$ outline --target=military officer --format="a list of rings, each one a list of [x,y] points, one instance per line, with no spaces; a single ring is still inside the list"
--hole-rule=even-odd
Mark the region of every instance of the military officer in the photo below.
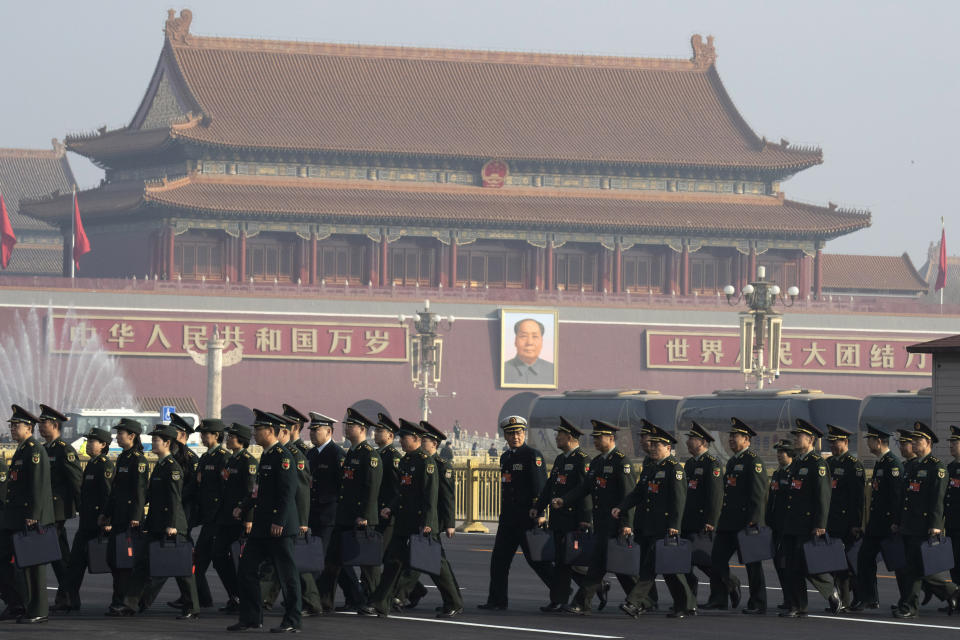
[[[903,465],[889,448],[890,433],[870,424],[866,424],[865,440],[869,450],[877,459],[874,464],[871,485],[871,501],[864,531],[863,542],[858,556],[856,576],[859,589],[858,599],[851,603],[849,610],[854,612],[879,608],[876,556],[880,553],[882,541],[893,533],[899,524],[903,497]]]
[[[298,472],[288,449],[281,445],[278,438],[282,425],[274,416],[255,408],[254,434],[257,444],[263,448],[254,488],[247,502],[233,513],[250,511],[251,530],[240,560],[238,575],[240,586],[239,621],[226,629],[235,632],[261,628],[263,623],[263,600],[258,569],[263,561],[272,562],[279,578],[283,595],[284,611],[280,624],[272,632],[297,632],[301,626],[301,584],[293,555],[293,544],[300,527],[300,517],[297,504]]]
[[[348,408],[344,424],[345,437],[351,445],[346,454],[342,467],[334,533],[331,542],[329,560],[319,582],[323,609],[333,609],[333,594],[341,569],[341,541],[344,534],[357,530],[376,527],[379,523],[378,499],[383,470],[379,454],[367,441],[367,429],[375,426],[374,422],[355,409]],[[361,574],[367,594],[375,590],[380,578],[380,567],[361,567]]]
[[[198,518],[201,528],[195,546],[195,569],[199,602],[201,609],[213,606],[212,597],[206,576],[207,571],[213,559],[214,540],[218,526],[217,520],[225,485],[224,470],[230,455],[223,445],[224,433],[226,426],[221,419],[207,418],[202,420],[196,431],[200,433],[201,442],[208,450],[199,458],[197,476],[197,494]]]
[[[177,429],[170,425],[159,424],[150,434],[152,441],[152,450],[157,456],[158,460],[150,476],[146,497],[147,514],[142,528],[149,541],[156,541],[171,537],[185,542],[188,523],[182,500],[182,493],[185,482],[185,472],[171,454],[172,447],[177,440]],[[117,617],[134,615],[140,605],[144,591],[151,587],[149,552],[136,555],[134,566],[122,607],[107,613]],[[180,620],[196,620],[198,616],[198,600],[195,576],[191,575],[175,578],[183,598]]]
[[[586,480],[590,465],[588,455],[579,447],[579,439],[583,434],[577,427],[560,415],[554,443],[561,452],[556,458],[546,483],[531,511],[531,517],[536,517],[538,524],[542,526],[546,521],[544,515],[546,509],[554,498],[560,498],[582,485]],[[550,512],[549,528],[553,533],[557,557],[553,583],[550,588],[549,604],[540,608],[543,613],[559,613],[568,602],[571,595],[571,578],[578,586],[583,584],[583,574],[563,561],[564,539],[569,532],[588,530],[591,525],[592,513],[592,497],[588,494],[583,499],[569,503]]]
[[[951,577],[955,585],[960,583],[960,426],[950,425],[951,434],[948,438],[949,446],[949,452],[953,459],[947,466],[948,485],[946,490],[944,504],[945,530],[953,545],[954,567],[951,571]]]
[[[309,417],[305,415],[289,404],[283,403],[283,416],[291,420],[290,425],[290,441],[305,457],[309,449],[306,445],[301,436],[302,430],[310,421]]]
[[[612,510],[619,505],[627,494],[636,484],[630,463],[623,452],[616,445],[616,433],[620,430],[616,425],[600,420],[591,420],[593,443],[599,454],[591,460],[586,481],[562,496],[551,500],[551,508],[560,509],[569,504],[574,504],[590,495],[592,500],[592,520],[595,540],[589,566],[580,588],[563,611],[575,615],[585,615],[590,611],[592,599],[602,585],[603,577],[606,573],[607,541],[618,536],[625,527],[629,527],[633,521],[632,509],[622,509],[617,518],[613,517]],[[625,594],[630,594],[636,584],[636,576],[625,574],[616,574]]]
[[[123,417],[115,427],[117,444],[122,450],[115,463],[115,476],[105,510],[98,522],[110,536],[108,547],[108,563],[112,568],[113,586],[111,602],[108,612],[120,609],[128,587],[131,569],[117,567],[117,544],[132,557],[145,511],[148,476],[148,465],[140,438],[143,430],[141,422]]]
[[[739,580],[729,572],[729,559],[738,548],[737,535],[744,528],[764,525],[765,496],[768,479],[763,461],[757,453],[750,448],[751,438],[756,437],[756,431],[738,418],[732,417],[728,440],[729,447],[733,454],[727,461],[724,477],[724,496],[712,553],[713,572],[710,589],[711,597],[704,609],[727,609],[726,595],[729,595],[731,607],[738,608],[741,597]],[[765,614],[767,605],[765,579],[761,562],[754,562],[746,565],[750,593],[747,607],[741,611],[746,614]]]
[[[684,463],[684,472],[687,484],[685,505],[681,527],[681,534],[687,539],[693,541],[696,535],[706,534],[712,537],[718,521],[723,499],[722,467],[718,458],[709,452],[710,444],[714,442],[713,436],[694,420],[687,434],[686,446],[691,457]],[[685,577],[691,592],[696,598],[699,580],[692,571]],[[702,563],[694,565],[709,578],[712,574],[712,565]]]
[[[384,518],[396,518],[395,533],[385,558],[383,579],[371,598],[370,605],[361,610],[364,614],[385,617],[389,615],[390,603],[404,569],[409,569],[409,541],[412,536],[421,535],[439,540],[438,530],[440,526],[438,511],[440,479],[435,457],[422,448],[420,441],[425,432],[417,424],[401,419],[400,429],[401,445],[405,453],[399,464],[400,478],[399,492],[390,506],[383,509],[380,515]],[[463,609],[463,603],[446,559],[441,557],[441,574],[432,576],[444,603],[442,610],[437,613],[437,617],[448,618],[460,614]]]
[[[477,608],[488,610],[505,610],[508,605],[508,579],[510,566],[516,551],[520,546],[529,565],[549,589],[553,580],[553,568],[550,562],[531,562],[525,532],[535,526],[535,520],[529,515],[546,482],[546,470],[541,452],[525,444],[527,421],[519,416],[509,416],[499,424],[509,448],[500,456],[501,506],[490,566],[490,578],[487,600]]]
[[[2,511],[4,502],[5,502],[7,490],[8,472],[8,463],[4,454],[0,454],[0,511]]]
[[[331,554],[332,542],[342,475],[342,467],[345,456],[343,449],[332,441],[333,426],[337,421],[322,414],[310,411],[309,435],[313,446],[308,452],[307,457],[312,479],[310,512],[308,524],[314,536],[320,537],[326,550],[325,566],[333,562]],[[353,567],[342,567],[337,583],[345,593],[347,608],[355,610],[364,605],[364,598]],[[322,609],[321,614],[334,614],[334,592],[324,593],[325,581],[321,574],[318,584]],[[329,587],[335,588],[334,582]]]
[[[219,610],[223,613],[237,613],[239,609],[239,583],[232,553],[233,544],[252,529],[251,512],[245,506],[249,500],[256,482],[258,462],[248,449],[252,435],[252,428],[244,424],[234,423],[224,429],[224,442],[228,455],[222,472],[224,480],[222,494],[214,521],[216,528],[212,553],[212,562],[225,588],[228,598],[226,605]]]
[[[948,482],[945,467],[941,461],[930,453],[932,444],[938,442],[938,438],[928,426],[921,422],[916,422],[914,426],[912,445],[917,460],[907,469],[904,479],[905,489],[899,530],[903,535],[908,564],[897,576],[900,597],[893,615],[898,618],[914,618],[918,616],[919,596],[922,587],[946,601],[950,613],[960,607],[957,585],[946,581],[944,574],[924,575],[920,546],[930,537],[943,534],[944,525],[944,498]]]
[[[62,425],[70,419],[51,407],[41,404],[40,408],[38,430],[44,444],[50,462],[51,480],[55,518],[58,539],[61,551],[61,560],[51,563],[58,582],[54,608],[55,611],[69,610],[68,594],[63,590],[67,577],[67,563],[70,551],[65,529],[65,521],[74,517],[77,513],[83,472],[75,449],[61,438]]]
[[[399,462],[403,455],[394,444],[395,435],[400,428],[386,413],[378,412],[378,421],[374,428],[374,442],[377,447],[377,452],[383,464],[382,478],[378,495],[378,511],[392,504],[399,491]],[[376,528],[383,535],[384,547],[385,552],[392,536],[394,523],[392,519],[381,520]]]
[[[827,532],[831,537],[843,540],[846,552],[862,534],[865,514],[865,475],[863,466],[859,458],[849,452],[849,442],[850,432],[837,426],[827,424],[829,444],[832,456],[826,460],[831,481],[831,493]],[[857,583],[850,570],[834,573],[834,580],[841,599],[841,605],[845,610],[851,603],[851,589],[853,593],[853,601],[861,600]]]
[[[40,565],[24,568],[21,581],[15,586],[13,563],[8,560],[14,555],[13,534],[35,527],[45,527],[53,524],[55,516],[51,486],[50,467],[46,449],[33,435],[33,428],[39,419],[17,405],[12,405],[12,416],[9,420],[11,437],[18,445],[11,459],[6,500],[0,516],[0,558],[4,559],[0,564],[0,593],[7,606],[0,619],[15,619],[22,624],[47,622],[48,606],[46,590],[46,566]]]
[[[777,456],[778,468],[773,471],[770,481],[766,509],[766,521],[772,530],[775,553],[775,557],[782,557],[781,545],[786,517],[786,504],[790,483],[789,468],[793,460],[793,445],[790,440],[782,439],[773,445]],[[781,563],[774,562],[774,567],[781,585],[786,581]],[[781,610],[789,609],[785,603],[780,603],[777,608]]]
[[[830,506],[830,480],[827,476],[827,464],[814,449],[814,445],[823,434],[816,426],[805,420],[798,418],[792,431],[795,457],[789,471],[790,482],[786,500],[786,514],[780,548],[781,556],[775,559],[783,568],[783,589],[785,604],[789,607],[778,615],[782,617],[793,618],[806,617],[808,601],[805,580],[805,576],[827,601],[831,612],[836,615],[842,608],[839,595],[830,576],[826,574],[807,574],[803,545],[815,538],[825,536]]]
[[[66,611],[80,609],[80,589],[88,563],[88,546],[90,541],[97,539],[102,530],[99,520],[101,515],[105,513],[115,474],[115,463],[107,457],[112,438],[108,430],[93,428],[86,435],[86,453],[89,459],[84,470],[79,507],[79,525],[73,541],[64,590],[65,594],[64,605],[52,607],[53,611],[60,610]]]

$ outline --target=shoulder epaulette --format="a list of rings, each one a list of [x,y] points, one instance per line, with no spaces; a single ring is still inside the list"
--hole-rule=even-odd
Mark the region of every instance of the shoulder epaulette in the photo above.
[[[622,452],[618,450],[615,450],[613,453],[616,457],[623,458],[625,457],[625,454]]]
[[[747,455],[752,458],[756,458],[757,457],[757,453],[751,449],[748,449],[746,452]]]
[[[849,456],[852,461],[855,462],[859,462],[859,458],[855,455],[851,454]]]
[[[368,451],[372,450],[372,448],[367,441],[364,441],[357,447]]]
[[[588,456],[588,454],[581,449],[578,450],[578,455],[583,458],[589,457]]]
[[[928,459],[931,462],[938,464],[941,462],[940,459],[932,455],[930,455]]]
[[[32,440],[26,440],[25,443],[26,444],[31,447],[35,445],[34,444]]]

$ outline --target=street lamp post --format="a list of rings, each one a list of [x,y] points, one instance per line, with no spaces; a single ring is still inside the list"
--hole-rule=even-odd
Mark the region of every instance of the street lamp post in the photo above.
[[[411,378],[415,388],[421,392],[420,400],[421,420],[428,420],[430,411],[429,404],[431,398],[455,397],[457,392],[451,392],[449,396],[441,395],[437,388],[441,378],[442,340],[438,332],[442,324],[448,330],[452,329],[454,316],[444,316],[431,312],[429,300],[425,300],[424,308],[413,317],[402,315],[398,318],[401,324],[405,324],[408,320],[412,320],[416,335],[411,337],[410,345],[411,367]]]
[[[740,313],[741,372],[745,375],[745,387],[749,389],[749,379],[753,377],[757,389],[763,389],[765,381],[771,382],[779,376],[780,350],[781,343],[782,315],[773,309],[778,300],[785,307],[792,307],[800,291],[795,285],[787,289],[787,297],[782,296],[780,286],[765,280],[765,266],[757,266],[757,280],[749,283],[737,294],[735,287],[731,285],[724,286],[724,293],[730,306],[736,306],[742,299],[750,309]],[[768,358],[764,359],[766,345]]]

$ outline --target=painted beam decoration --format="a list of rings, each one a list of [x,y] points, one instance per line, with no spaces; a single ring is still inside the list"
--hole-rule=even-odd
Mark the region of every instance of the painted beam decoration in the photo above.
[[[53,328],[51,344],[52,353],[68,354],[82,351],[90,340],[97,340],[110,355],[152,357],[190,357],[190,353],[203,353],[216,325],[225,344],[224,353],[240,348],[244,359],[321,360],[340,360],[382,362],[406,362],[408,358],[408,329],[398,324],[377,324],[279,320],[257,320],[246,318],[154,317],[108,315],[66,315],[54,313],[52,317]]]
[[[931,376],[933,360],[906,352],[907,346],[916,342],[917,338],[902,338],[885,335],[859,335],[815,334],[785,331],[782,340],[780,364],[783,372]],[[646,368],[651,369],[739,370],[740,364],[739,334],[731,332],[687,332],[646,330]]]

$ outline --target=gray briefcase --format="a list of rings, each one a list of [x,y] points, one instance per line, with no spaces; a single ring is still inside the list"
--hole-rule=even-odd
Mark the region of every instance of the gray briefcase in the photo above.
[[[553,532],[542,528],[533,528],[525,531],[525,536],[530,555],[530,560],[534,562],[553,562],[556,558],[556,552]]]
[[[440,540],[429,535],[414,534],[410,536],[409,541],[410,565],[411,569],[423,572],[435,576],[440,574],[442,559],[442,550]]]
[[[87,571],[91,574],[101,574],[110,573],[111,571],[108,561],[109,539],[97,536],[99,537],[89,540],[87,547],[88,565]]]
[[[847,559],[842,540],[825,535],[820,537],[815,537],[802,545],[808,575],[823,574],[847,570]]]
[[[692,545],[690,541],[679,536],[668,536],[662,539],[658,539],[655,544],[655,572],[662,575],[681,574],[689,574],[692,570]]]
[[[62,558],[56,528],[52,526],[40,526],[15,533],[13,537],[15,564],[19,569],[56,562]]]
[[[745,564],[764,561],[773,558],[773,543],[772,530],[768,527],[762,526],[760,527],[747,527],[737,533],[737,538],[741,562]]]
[[[953,556],[952,543],[951,539],[944,535],[940,535],[931,537],[920,545],[924,576],[928,576],[943,572],[948,571],[954,567],[955,561]]]

